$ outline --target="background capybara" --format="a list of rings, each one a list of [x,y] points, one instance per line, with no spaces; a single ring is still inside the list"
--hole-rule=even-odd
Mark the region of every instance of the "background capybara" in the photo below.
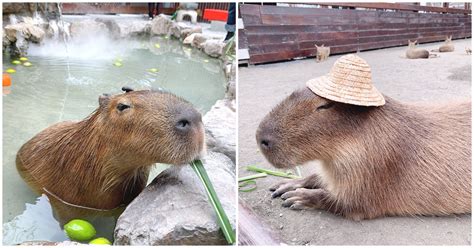
[[[112,96],[105,94],[99,97],[99,107],[88,117],[79,122],[67,121],[56,124],[45,129],[22,146],[17,154],[17,170],[33,190],[40,194],[45,193],[52,200],[58,200],[69,205],[76,205],[96,209],[112,209],[128,203],[140,193],[145,186],[150,166],[157,162],[178,165],[187,163],[199,157],[205,149],[203,126],[200,113],[188,102],[172,94],[159,91],[135,91],[124,87],[125,93]],[[76,217],[69,213],[57,213],[62,221]]]
[[[471,102],[432,106],[421,106],[404,104],[385,96],[386,105],[378,107],[364,107],[334,102],[318,96],[307,88],[294,92],[270,112],[259,125],[256,137],[261,150],[270,163],[279,168],[286,168],[316,160],[322,161],[321,172],[303,179],[287,181],[271,187],[273,197],[281,196],[285,200],[283,205],[295,209],[315,208],[322,209],[356,220],[374,218],[382,216],[441,215],[471,213]]]

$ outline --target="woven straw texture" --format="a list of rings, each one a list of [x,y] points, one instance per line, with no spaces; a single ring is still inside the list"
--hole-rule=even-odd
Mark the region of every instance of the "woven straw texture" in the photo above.
[[[373,86],[370,67],[365,60],[353,54],[349,54],[341,57],[336,61],[329,74],[313,79],[309,80],[306,84],[314,93],[322,97],[335,101],[350,104],[364,106],[381,106],[385,104],[385,100],[382,94]]]

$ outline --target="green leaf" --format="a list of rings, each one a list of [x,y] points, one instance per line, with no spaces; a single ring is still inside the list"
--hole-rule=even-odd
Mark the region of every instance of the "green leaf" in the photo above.
[[[226,239],[229,244],[234,244],[236,241],[236,237],[229,220],[219,200],[211,182],[205,169],[201,161],[200,160],[196,160],[191,163],[191,166],[198,176],[203,183],[210,201],[210,202],[214,209],[218,218],[218,223]]]

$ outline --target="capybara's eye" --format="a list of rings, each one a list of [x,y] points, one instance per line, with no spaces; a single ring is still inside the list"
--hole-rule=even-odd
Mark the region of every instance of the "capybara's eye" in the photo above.
[[[185,128],[188,124],[189,126],[189,122],[186,120],[182,120],[178,122],[177,125],[179,128]]]
[[[120,111],[122,111],[128,108],[130,108],[130,105],[125,104],[121,103],[120,102],[117,106],[117,109]]]
[[[327,109],[332,107],[334,104],[334,102],[330,102],[321,106],[317,107],[317,110]]]

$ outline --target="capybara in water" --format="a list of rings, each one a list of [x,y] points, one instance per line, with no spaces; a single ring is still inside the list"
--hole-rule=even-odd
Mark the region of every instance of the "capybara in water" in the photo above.
[[[16,162],[18,171],[31,188],[38,193],[48,195],[50,199],[71,205],[77,205],[86,208],[105,210],[112,209],[128,203],[140,193],[145,186],[150,166],[156,163],[164,163],[176,165],[185,164],[199,157],[205,151],[204,129],[200,113],[187,101],[168,92],[144,90],[137,91],[124,87],[125,93],[111,96],[106,94],[99,97],[99,107],[89,116],[81,121],[67,121],[55,124],[42,131],[22,146],[17,154]],[[78,217],[65,212],[68,218]]]
[[[454,44],[452,42],[452,34],[450,37],[446,36],[446,39],[444,44],[439,47],[439,49],[432,50],[432,52],[453,52],[455,49]]]
[[[283,205],[295,209],[313,208],[327,210],[354,220],[369,219],[384,216],[441,215],[471,213],[471,102],[432,106],[405,104],[385,96],[386,101],[385,105],[377,107],[356,106],[332,101],[317,95],[308,88],[304,88],[293,93],[276,107],[263,119],[257,131],[256,138],[261,150],[270,163],[279,168],[287,168],[318,160],[322,162],[321,171],[306,178],[282,182],[272,187],[274,197],[280,196],[285,200]]]
[[[418,59],[423,58],[425,59],[431,57],[437,57],[437,55],[435,54],[430,54],[430,52],[429,51],[425,49],[417,48],[416,47],[417,40],[413,41],[408,40],[408,48],[406,52],[406,58],[411,59]]]

